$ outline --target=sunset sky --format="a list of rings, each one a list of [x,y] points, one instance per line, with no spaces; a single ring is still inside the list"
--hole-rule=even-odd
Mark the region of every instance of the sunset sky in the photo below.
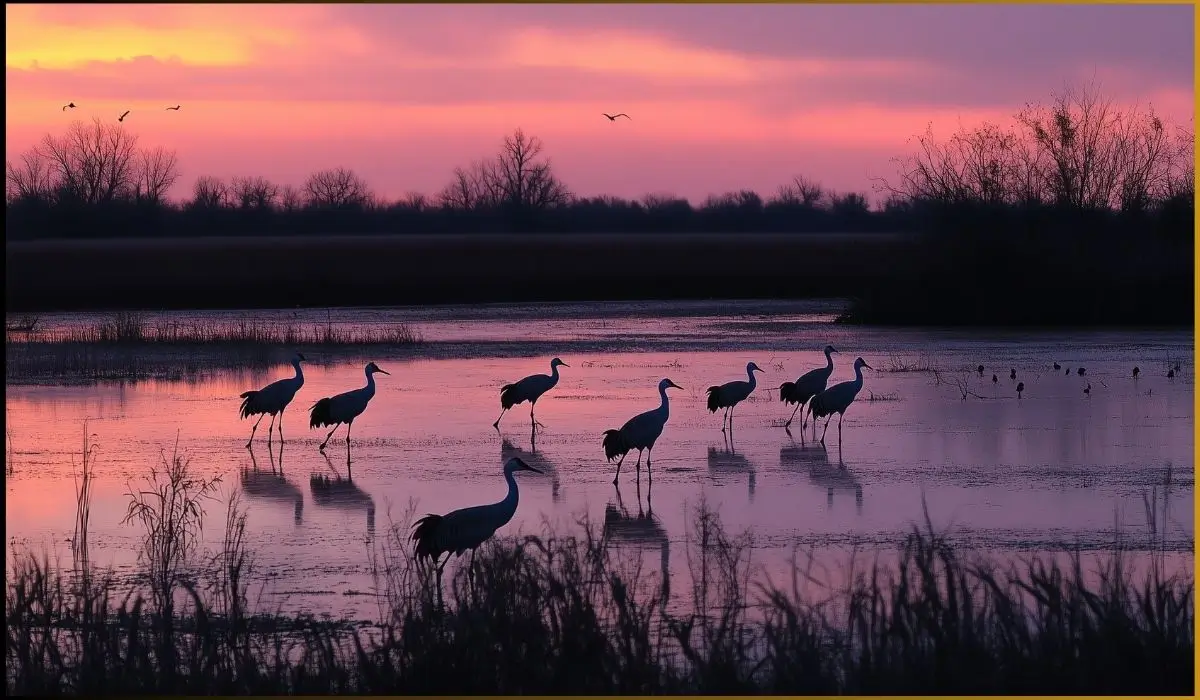
[[[434,194],[449,180],[453,168],[494,152],[503,137],[519,126],[541,138],[560,176],[579,195],[673,193],[698,201],[710,193],[751,187],[767,195],[795,174],[805,174],[839,190],[869,191],[871,177],[893,173],[889,158],[904,152],[907,139],[931,123],[938,134],[987,119],[1005,122],[1027,101],[1044,99],[1068,80],[1100,80],[1106,93],[1120,100],[1152,105],[1161,114],[1186,125],[1193,117],[1193,6],[801,5],[6,5],[6,147],[8,158],[73,120],[132,113],[125,123],[147,144],[176,149],[183,175],[174,195],[185,196],[197,176],[264,175],[278,182],[300,184],[313,169],[352,167],[387,199],[414,190]],[[633,119],[611,123],[600,114],[627,111]],[[62,112],[69,100],[80,109]]]

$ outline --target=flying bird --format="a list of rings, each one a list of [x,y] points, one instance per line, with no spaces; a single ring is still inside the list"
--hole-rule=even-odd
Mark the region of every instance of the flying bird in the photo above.
[[[611,121],[615,121],[619,117],[624,117],[631,120],[630,116],[624,113],[620,113],[615,115],[612,115],[605,113],[602,115],[606,117]]]
[[[502,386],[500,393],[502,412],[492,426],[498,431],[500,421],[508,410],[516,405],[527,401],[531,403],[530,413],[531,425],[536,428],[538,424],[533,413],[538,399],[558,383],[560,376],[558,370],[559,366],[570,367],[558,357],[551,359],[551,375],[538,374],[528,376],[514,383]]]
[[[181,106],[182,105],[177,105],[173,107],[167,107],[166,110],[171,110],[176,111],[180,110]]]
[[[377,366],[373,361],[365,365],[366,383],[364,387],[321,399],[312,406],[310,416],[310,428],[334,426],[319,447],[320,451],[324,451],[329,440],[338,427],[343,423],[347,424],[346,438],[347,448],[349,457],[350,435],[353,420],[362,414],[376,391],[374,373],[390,374]]]
[[[475,550],[501,527],[508,523],[514,515],[519,501],[518,486],[513,474],[518,471],[542,472],[514,456],[506,462],[503,471],[508,488],[506,497],[497,503],[460,509],[444,515],[429,514],[414,522],[411,539],[415,544],[415,555],[418,560],[427,559],[434,562],[437,574],[439,599],[441,599],[441,584],[442,572],[451,555],[460,556],[468,549],[472,552],[471,569],[472,574]],[[444,561],[439,561],[443,553],[447,555]]]
[[[833,413],[839,413],[839,446],[841,443],[844,414],[856,397],[863,385],[862,368],[873,369],[860,356],[854,362],[855,380],[837,383],[812,399],[809,404],[809,412],[815,420],[828,416],[820,441],[824,444],[824,437]]]
[[[62,107],[62,111],[66,111],[69,107],[71,109],[75,109],[76,105],[72,102],[71,102]]]
[[[829,378],[833,371],[833,362],[830,354],[838,352],[830,345],[826,345],[824,352],[827,361],[825,367],[811,370],[800,377],[794,382],[786,382],[780,386],[780,400],[787,403],[794,403],[796,407],[784,427],[788,429],[797,411],[804,407],[811,398],[825,389]],[[801,431],[805,429],[805,414],[801,414],[802,418]]]
[[[748,362],[746,369],[748,377],[748,381],[733,381],[720,385],[710,386],[707,390],[707,407],[712,413],[721,408],[726,409],[723,419],[722,432],[726,432],[726,422],[728,422],[730,431],[732,428],[732,410],[739,403],[747,398],[754,390],[756,386],[756,379],[753,373],[764,371],[753,362]]]
[[[606,458],[610,462],[619,457],[616,475],[613,480],[614,486],[618,482],[620,468],[624,458],[631,449],[638,449],[637,473],[640,481],[640,462],[643,449],[647,452],[647,462],[648,478],[653,479],[650,475],[650,456],[655,442],[661,435],[669,416],[668,388],[681,388],[667,378],[660,380],[658,387],[661,400],[659,407],[642,413],[630,419],[619,430],[606,430],[602,442]]]
[[[307,361],[303,354],[297,353],[291,362],[296,374],[292,377],[278,380],[256,391],[248,391],[241,394],[242,401],[240,415],[242,419],[255,415],[260,417],[254,425],[246,447],[251,448],[254,435],[263,417],[269,414],[272,418],[268,431],[268,444],[278,415],[280,440],[283,441],[282,428],[282,415],[304,383],[304,378],[300,363]]]
[[[1019,381],[1016,387],[1016,390],[1018,394],[1018,399],[1021,399],[1021,396],[1024,389],[1024,383]]]
[[[118,119],[119,122],[123,122],[124,118],[130,113],[130,110],[126,110]]]

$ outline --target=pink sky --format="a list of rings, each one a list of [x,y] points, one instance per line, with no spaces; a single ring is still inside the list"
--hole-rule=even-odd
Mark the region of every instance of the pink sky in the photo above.
[[[672,193],[700,201],[706,194],[746,188],[768,194],[798,173],[837,189],[869,191],[871,177],[892,174],[891,158],[906,151],[906,141],[931,123],[938,134],[987,119],[1005,122],[1027,101],[1044,99],[1069,80],[1099,79],[1109,96],[1146,105],[1177,122],[1189,123],[1193,114],[1193,6],[839,5],[6,5],[6,148],[9,158],[76,119],[132,112],[126,123],[146,145],[176,149],[182,173],[176,196],[186,195],[197,176],[257,175],[298,186],[313,170],[341,166],[355,169],[386,199],[412,191],[437,193],[458,166],[491,153],[517,126],[541,138],[560,176],[578,195]],[[634,120],[609,123],[604,112],[628,112]],[[80,108],[63,113],[68,100]]]

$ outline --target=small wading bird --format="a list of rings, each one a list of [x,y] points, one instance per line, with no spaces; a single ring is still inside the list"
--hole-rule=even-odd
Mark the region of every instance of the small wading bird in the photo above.
[[[836,384],[815,397],[809,402],[809,412],[813,415],[814,421],[822,417],[828,417],[820,441],[824,445],[824,437],[833,413],[839,413],[839,446],[842,439],[842,423],[845,412],[857,396],[863,385],[862,368],[873,369],[860,356],[854,362],[855,379]]]
[[[415,555],[418,560],[427,559],[434,563],[437,576],[439,602],[442,597],[441,588],[442,572],[451,555],[460,556],[467,550],[472,551],[469,574],[473,576],[474,551],[501,527],[508,523],[514,515],[519,501],[518,486],[513,474],[518,471],[543,472],[528,465],[521,458],[513,457],[505,463],[503,473],[509,489],[505,498],[497,503],[460,509],[444,515],[429,514],[414,522],[411,539],[415,544]],[[444,561],[439,561],[443,553],[447,555]]]
[[[713,414],[719,409],[724,408],[726,412],[723,416],[722,433],[726,432],[726,422],[729,426],[729,430],[732,430],[732,411],[736,405],[747,398],[754,390],[756,386],[756,379],[753,373],[764,371],[753,362],[748,362],[746,369],[748,377],[747,381],[733,381],[720,385],[710,386],[707,390],[707,408]]]
[[[787,430],[796,414],[811,398],[825,389],[829,378],[833,371],[833,362],[830,354],[838,352],[830,345],[826,345],[824,352],[827,361],[825,367],[811,370],[800,377],[794,382],[786,382],[780,386],[780,400],[787,403],[794,403],[796,407],[784,426]],[[805,426],[805,414],[801,414],[802,420],[801,428],[802,434]]]
[[[618,458],[616,475],[613,481],[614,486],[618,483],[620,469],[624,459],[630,450],[637,449],[639,453],[636,468],[640,483],[640,463],[643,450],[647,451],[647,463],[648,479],[652,479],[650,471],[652,449],[656,441],[661,435],[669,416],[668,388],[681,388],[667,378],[660,380],[658,387],[661,400],[659,407],[642,413],[630,419],[618,430],[606,430],[602,442],[606,458],[610,462]]]
[[[537,400],[558,383],[560,376],[558,370],[558,366],[570,367],[558,357],[551,359],[551,375],[538,374],[528,376],[514,383],[505,385],[501,388],[500,396],[502,408],[502,412],[492,426],[499,432],[499,424],[506,412],[514,406],[527,401],[531,403],[530,414],[531,426],[535,428],[541,424],[536,421],[534,411]]]
[[[124,113],[119,116],[118,120],[119,122],[123,122],[124,118],[130,113],[130,110],[126,110]]]
[[[244,419],[257,414],[260,418],[254,425],[246,447],[250,448],[258,426],[268,413],[272,418],[268,431],[268,443],[271,443],[272,430],[278,415],[279,435],[283,441],[282,426],[282,415],[304,383],[304,378],[300,363],[307,361],[303,354],[297,353],[291,362],[295,370],[295,376],[276,381],[256,391],[248,391],[241,394],[242,402],[239,416]]]
[[[340,425],[345,423],[347,427],[346,435],[347,455],[349,461],[350,432],[353,420],[363,413],[376,390],[373,374],[377,372],[390,375],[372,362],[365,365],[366,383],[364,387],[321,399],[312,406],[310,417],[310,428],[334,426],[319,447],[320,451],[324,451],[329,440]]]
[[[1090,398],[1091,386],[1090,382],[1089,382],[1082,392],[1086,393],[1084,394]]]
[[[1018,399],[1020,399],[1024,389],[1024,382],[1018,382],[1016,389],[1018,395]]]
[[[1086,373],[1086,369],[1082,367],[1081,367],[1077,369],[1077,375],[1083,377]]]
[[[181,109],[181,105],[177,105],[172,107],[167,107],[166,110],[173,111],[177,111]]]
[[[611,121],[615,121],[619,117],[624,117],[631,120],[630,116],[624,113],[620,113],[615,115],[610,115],[604,112],[603,116],[607,117]]]
[[[992,376],[992,382],[995,386],[998,382],[998,378],[997,376],[994,372]]]
[[[984,365],[980,364],[977,368],[977,371],[980,377],[982,377],[984,373],[985,369]]]
[[[1053,369],[1057,371],[1061,369],[1061,365],[1057,361],[1053,363]]]
[[[1167,378],[1172,380],[1175,376],[1175,371],[1174,369],[1170,369],[1167,374]]]
[[[1011,369],[1010,370],[1010,380],[1016,380],[1016,373],[1015,368]]]
[[[1132,377],[1136,380],[1138,376],[1140,372],[1140,371],[1139,367],[1135,366],[1132,371]]]
[[[62,107],[62,111],[66,111],[68,109],[75,109],[76,105],[72,102],[71,102]]]

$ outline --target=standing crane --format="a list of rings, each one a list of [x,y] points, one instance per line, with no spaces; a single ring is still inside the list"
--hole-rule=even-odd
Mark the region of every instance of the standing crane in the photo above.
[[[251,448],[254,435],[263,417],[269,414],[272,418],[268,431],[268,444],[271,445],[271,437],[277,415],[279,422],[279,434],[282,443],[282,416],[285,409],[289,405],[305,381],[300,364],[306,360],[303,354],[297,353],[291,362],[296,374],[292,377],[275,381],[259,390],[243,392],[239,397],[243,399],[240,410],[240,417],[244,419],[257,414],[259,418],[253,427],[251,435],[246,445],[247,449]]]
[[[518,486],[513,474],[519,471],[543,472],[528,465],[521,458],[513,457],[504,464],[503,473],[509,489],[504,499],[496,503],[459,509],[444,515],[429,514],[414,522],[411,539],[415,544],[415,555],[418,560],[428,559],[434,563],[437,575],[439,602],[442,598],[441,587],[442,572],[451,555],[460,556],[468,549],[472,552],[469,573],[473,574],[475,550],[514,517],[519,500]],[[441,554],[447,554],[445,560],[441,560]]]
[[[830,354],[838,352],[830,345],[826,345],[824,352],[827,361],[825,367],[811,370],[800,377],[794,382],[788,382],[780,385],[780,400],[787,403],[794,403],[796,406],[784,427],[788,429],[797,411],[804,407],[811,398],[825,389],[829,378],[833,371],[833,362]],[[802,418],[801,431],[805,429],[805,415],[801,414]]]
[[[338,427],[343,423],[347,424],[346,439],[348,461],[349,459],[350,435],[353,420],[363,413],[376,390],[373,373],[391,374],[377,367],[373,361],[365,365],[366,383],[364,387],[321,399],[312,406],[310,417],[310,428],[334,426],[319,447],[320,452],[324,451],[329,440]]]
[[[854,362],[855,380],[837,383],[812,399],[809,404],[809,413],[816,419],[828,416],[820,441],[824,445],[824,437],[833,413],[839,413],[839,447],[842,439],[842,422],[844,418],[844,414],[856,397],[863,385],[862,368],[873,369],[860,356]]]
[[[551,374],[547,375],[541,374],[530,375],[514,383],[505,385],[501,388],[500,397],[503,411],[492,426],[499,432],[499,423],[505,413],[514,406],[527,401],[531,403],[530,413],[531,425],[534,429],[539,425],[534,416],[534,411],[537,400],[558,383],[560,376],[558,370],[559,366],[570,367],[559,358],[555,357],[550,361]]]
[[[1023,382],[1018,382],[1016,389],[1018,395],[1018,399],[1020,400],[1025,387]]]
[[[707,389],[707,406],[711,413],[715,413],[720,408],[726,409],[723,416],[722,433],[726,432],[726,422],[729,426],[729,430],[732,430],[732,410],[739,403],[749,397],[756,387],[756,379],[753,373],[764,371],[753,362],[748,362],[746,369],[748,377],[748,381],[732,381],[721,385],[711,386]]]
[[[647,461],[648,479],[652,480],[650,473],[650,455],[655,442],[661,435],[669,416],[668,388],[681,388],[668,378],[663,378],[657,387],[661,398],[660,407],[641,413],[627,421],[620,429],[605,431],[602,443],[607,460],[611,462],[619,457],[616,476],[613,481],[614,486],[618,483],[620,468],[624,458],[631,449],[637,449],[639,454],[636,466],[640,484],[640,463],[643,450],[647,450]]]

